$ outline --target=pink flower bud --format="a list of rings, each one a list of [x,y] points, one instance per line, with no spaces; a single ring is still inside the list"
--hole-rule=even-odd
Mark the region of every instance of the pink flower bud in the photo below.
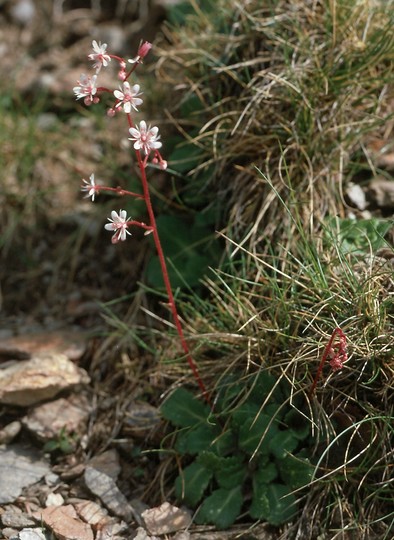
[[[118,76],[120,80],[125,81],[126,79],[126,71],[123,69],[122,69],[118,72]]]
[[[139,47],[138,52],[138,56],[142,59],[147,55],[152,47],[152,44],[147,41],[146,41]]]
[[[114,117],[116,113],[116,112],[114,108],[111,108],[107,110],[107,116],[112,117]]]
[[[162,160],[159,162],[159,166],[161,170],[166,170],[168,165],[166,160]]]

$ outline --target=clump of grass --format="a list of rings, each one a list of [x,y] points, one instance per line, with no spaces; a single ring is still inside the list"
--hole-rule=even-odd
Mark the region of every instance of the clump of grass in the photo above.
[[[256,171],[255,166],[263,171],[285,200],[289,194],[284,177],[288,174],[298,195],[298,205],[306,227],[318,230],[321,219],[330,214],[343,214],[343,184],[370,159],[364,145],[371,133],[382,136],[391,112],[393,72],[390,68],[394,51],[392,2],[351,1],[317,2],[290,2],[286,0],[271,2],[221,0],[192,2],[195,14],[188,12],[181,24],[164,31],[157,72],[161,79],[171,85],[175,103],[169,103],[168,107],[185,140],[183,145],[189,156],[189,173],[193,190],[197,181],[200,190],[209,185],[225,203],[225,222],[231,223],[231,234],[253,245],[266,236],[279,238],[283,232],[282,211],[272,190]],[[245,238],[245,228],[249,228],[249,237]],[[187,165],[180,162],[183,172]]]
[[[394,283],[390,263],[377,259],[362,263],[351,256],[340,256],[334,246],[321,258],[315,250],[315,240],[305,236],[305,243],[289,252],[285,248],[282,255],[260,256],[233,243],[233,253],[238,252],[236,259],[225,268],[216,271],[214,279],[207,280],[210,297],[209,302],[194,298],[185,305],[196,336],[196,356],[206,380],[209,372],[218,389],[228,377],[237,374],[236,381],[250,382],[263,370],[286,382],[292,390],[288,398],[290,405],[297,395],[303,397],[302,413],[310,422],[313,443],[310,457],[316,468],[307,496],[302,503],[303,511],[285,534],[300,534],[302,538],[315,538],[323,532],[340,535],[340,531],[348,531],[360,538],[370,538],[373,533],[388,539],[393,517],[390,500],[392,470],[390,463],[393,450],[393,365],[394,332],[393,305]],[[311,396],[311,390],[323,352],[333,331],[339,325],[347,337],[349,358],[341,371],[333,373],[327,365],[317,384],[316,393]],[[235,407],[240,406],[243,398],[240,394]]]

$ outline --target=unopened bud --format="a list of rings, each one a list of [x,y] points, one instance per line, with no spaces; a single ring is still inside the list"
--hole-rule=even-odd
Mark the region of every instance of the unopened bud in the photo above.
[[[147,55],[152,47],[152,44],[147,41],[146,41],[139,47],[138,52],[138,56],[142,59]]]

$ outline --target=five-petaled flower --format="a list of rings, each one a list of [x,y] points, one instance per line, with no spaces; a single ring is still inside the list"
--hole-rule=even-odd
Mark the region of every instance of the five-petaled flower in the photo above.
[[[129,222],[131,218],[128,218],[126,210],[120,210],[119,214],[115,211],[111,211],[111,218],[106,218],[111,222],[104,226],[106,230],[115,231],[111,239],[111,241],[114,245],[120,241],[126,241],[126,234],[131,234],[128,230]]]
[[[97,75],[94,75],[91,77],[81,73],[80,79],[76,82],[80,85],[75,87],[74,86],[73,90],[76,95],[76,99],[84,98],[85,105],[89,105],[94,102],[98,101],[98,98],[94,98],[97,91],[96,80],[97,82]]]
[[[158,134],[158,127],[154,126],[154,127],[147,126],[146,122],[142,120],[139,125],[139,128],[134,127],[130,127],[129,132],[131,136],[128,140],[134,141],[134,146],[133,144],[135,150],[142,150],[147,156],[150,154],[151,150],[155,150],[161,147],[162,143],[158,140],[160,137]]]
[[[85,185],[81,185],[81,190],[87,192],[87,195],[85,195],[85,199],[91,197],[93,202],[95,198],[95,194],[99,192],[99,187],[96,185],[95,180],[95,176],[93,172],[89,177],[89,181],[82,179],[82,180]]]
[[[97,41],[93,40],[92,45],[94,52],[88,55],[88,58],[93,61],[94,61],[93,68],[95,68],[97,73],[99,72],[102,66],[107,67],[112,58],[106,53],[107,43],[101,44],[101,42],[97,43]]]
[[[120,90],[115,90],[114,93],[115,98],[118,100],[117,104],[115,106],[115,110],[123,107],[124,112],[129,114],[132,108],[136,111],[138,111],[137,107],[143,103],[142,99],[138,97],[142,94],[140,91],[140,85],[136,84],[131,87],[127,81],[123,83],[123,91],[120,86]]]

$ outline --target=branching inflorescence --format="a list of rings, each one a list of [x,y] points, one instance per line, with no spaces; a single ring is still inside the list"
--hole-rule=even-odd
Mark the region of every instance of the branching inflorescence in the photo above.
[[[144,229],[146,234],[152,234],[157,252],[173,318],[178,335],[189,365],[205,399],[209,402],[209,398],[204,384],[199,374],[183,332],[174,297],[169,277],[166,263],[157,228],[155,216],[152,205],[146,171],[149,160],[164,171],[167,167],[167,163],[163,158],[159,150],[162,146],[158,127],[148,125],[145,120],[140,121],[138,126],[133,122],[132,114],[143,102],[141,89],[139,84],[130,84],[128,80],[134,71],[149,52],[153,45],[146,41],[139,46],[137,55],[128,61],[132,66],[127,70],[127,63],[123,58],[107,53],[107,44],[103,44],[92,41],[93,52],[87,57],[94,62],[92,67],[97,71],[91,76],[81,74],[78,85],[73,89],[77,99],[82,99],[87,106],[98,103],[100,99],[99,95],[105,93],[112,95],[115,101],[113,105],[107,111],[108,116],[112,117],[120,111],[126,114],[128,125],[128,130],[140,172],[143,193],[137,193],[125,190],[119,187],[114,188],[96,184],[94,172],[90,175],[89,180],[83,179],[82,191],[86,192],[86,196],[94,201],[97,194],[102,191],[112,192],[119,195],[125,195],[144,200],[148,214],[149,224],[134,220],[127,216],[126,210],[112,211],[105,229],[114,232],[111,241],[115,244],[126,239],[130,233],[129,228],[134,226]],[[98,86],[98,79],[101,69],[108,67],[112,60],[119,63],[118,79],[122,82],[118,89],[112,90],[106,87]]]

